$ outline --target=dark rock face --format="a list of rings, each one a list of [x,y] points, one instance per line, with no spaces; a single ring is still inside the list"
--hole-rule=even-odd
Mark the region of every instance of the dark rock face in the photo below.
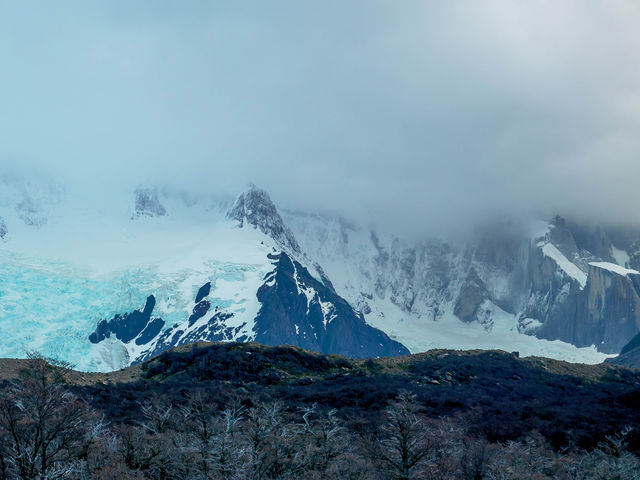
[[[517,315],[519,331],[545,339],[560,340],[582,347],[594,345],[602,352],[615,353],[640,330],[636,289],[635,275],[622,275],[590,265],[595,262],[623,263],[628,267],[633,267],[633,249],[639,232],[620,230],[610,231],[602,227],[576,224],[557,216],[550,222],[547,232],[541,237],[532,238],[528,232],[508,225],[491,225],[477,232],[470,242],[459,248],[454,246],[452,256],[444,243],[434,243],[409,249],[399,248],[384,249],[374,234],[371,241],[379,253],[375,259],[379,271],[389,271],[372,292],[383,299],[386,291],[394,303],[407,312],[412,312],[415,304],[424,311],[424,293],[433,305],[433,320],[450,302],[452,313],[464,322],[477,322],[490,329],[493,314],[491,308],[483,309],[483,302],[490,302],[505,311]],[[625,263],[623,250],[629,253],[630,261]]]
[[[640,334],[638,334],[626,345],[621,350],[619,355],[623,355],[632,351],[636,349],[640,349]]]
[[[1,216],[0,219],[0,239],[4,239],[8,233],[8,229],[4,220]]]
[[[146,327],[139,335],[135,340],[136,345],[143,345],[151,341],[160,333],[165,322],[160,318],[154,318],[148,323]]]
[[[191,326],[198,320],[206,315],[210,308],[210,302],[204,299],[196,303],[188,320],[189,327]]]
[[[210,294],[211,288],[211,282],[207,282],[206,284],[201,287],[200,288],[196,296],[195,300],[196,304],[198,303]]]
[[[630,351],[620,355],[614,358],[607,359],[606,362],[612,364],[617,365],[624,366],[635,369],[640,369],[640,348],[637,348]]]
[[[460,292],[454,308],[454,314],[461,320],[465,322],[472,322],[478,320],[477,316],[478,310],[483,302],[488,299],[488,293],[484,284],[473,267],[469,272]]]
[[[543,319],[543,325],[536,331],[536,335],[541,338],[563,340],[580,347],[595,345],[598,350],[607,353],[617,353],[632,338],[640,331],[640,274],[631,274],[623,275],[590,263],[585,288],[581,289],[575,281],[568,281],[549,263],[549,259],[533,261],[538,270],[533,277],[532,295],[536,295],[536,300],[532,302],[532,308],[527,312],[533,318]]]
[[[566,259],[569,267],[574,267],[586,277],[586,284],[569,275],[556,261],[545,254],[540,244],[531,246],[528,262],[529,297],[520,317],[524,321],[530,318],[538,319],[542,324],[534,330],[537,337],[552,340],[558,339],[580,347],[595,345],[598,350],[607,353],[617,353],[640,329],[639,299],[636,286],[639,282],[638,275],[617,273],[608,268],[597,267],[604,262],[613,263],[614,239],[622,249],[630,249],[629,234],[620,230],[610,233],[601,227],[575,224],[569,222],[557,216],[553,221],[544,242],[550,242]]]
[[[122,315],[118,314],[110,320],[101,320],[98,324],[96,330],[89,336],[89,340],[95,344],[100,342],[105,339],[110,337],[112,333],[120,340],[124,343],[128,343],[146,330],[151,319],[151,315],[155,306],[156,301],[154,296],[150,295],[147,299],[143,310],[136,310]],[[160,330],[165,323],[160,319],[155,319],[155,327],[151,328]],[[149,336],[150,332],[146,332],[145,336]],[[158,320],[163,323],[160,326]]]
[[[617,357],[607,359],[606,362],[616,365],[626,366],[630,368],[640,369],[640,334],[638,334],[626,345],[622,349]]]
[[[266,192],[252,185],[247,192],[241,194],[236,200],[234,204],[227,214],[227,218],[236,221],[241,228],[246,224],[250,225],[268,235],[276,241],[282,247],[292,252],[299,252],[300,248],[292,232],[284,223],[275,206]]]
[[[238,338],[237,334],[244,326],[228,327],[225,322],[234,315],[216,308],[212,315],[210,311],[210,303],[205,297],[209,294],[211,285],[208,283],[199,289],[197,296],[200,300],[196,303],[186,325],[182,324],[177,324],[164,330],[165,323],[163,319],[158,317],[152,317],[156,302],[153,295],[149,296],[143,309],[134,311],[123,315],[118,314],[111,320],[101,320],[98,324],[96,329],[88,338],[93,343],[98,343],[108,338],[113,334],[124,343],[134,342],[138,346],[149,346],[139,357],[133,359],[132,363],[138,363],[170,348],[181,344],[200,341],[229,341],[233,339],[246,342],[247,338]],[[196,326],[197,321],[211,314],[205,322]]]
[[[566,219],[560,216],[556,216],[552,222],[552,226],[549,231],[549,239],[567,258],[571,259],[578,250],[578,249],[572,230],[567,225]]]
[[[536,332],[536,336],[540,338],[565,340],[574,336],[573,327],[569,325],[569,319],[576,319],[577,305],[581,291],[581,285],[574,279],[570,277],[560,269],[554,260],[543,253],[542,249],[533,245],[529,253],[528,264],[529,297],[520,318],[534,318],[544,323]]]
[[[256,319],[255,328],[255,341],[269,345],[288,344],[323,353],[341,354],[355,358],[404,355],[409,353],[407,349],[399,343],[390,339],[386,334],[366,324],[362,315],[356,313],[348,303],[331,289],[321,283],[311,276],[307,269],[284,253],[270,257],[274,262],[274,271],[265,279],[266,283],[258,290],[258,298],[262,305]]]
[[[234,328],[226,326],[225,321],[230,318],[233,314],[218,311],[202,325],[195,329],[185,332],[179,325],[175,325],[165,330],[154,342],[150,342],[150,348],[142,353],[139,357],[133,360],[131,364],[136,364],[141,362],[171,348],[182,344],[202,341],[209,342],[215,342],[228,341],[235,336],[238,330],[242,329],[244,324]],[[239,339],[240,342],[245,339]]]
[[[552,222],[548,233],[541,243],[532,244],[528,252],[526,289],[528,297],[520,311],[520,321],[526,333],[533,333],[540,338],[552,340],[558,339],[580,347],[595,345],[598,350],[607,353],[617,353],[640,329],[640,320],[636,313],[638,308],[637,275],[622,275],[607,268],[599,268],[597,262],[613,263],[614,239],[621,249],[629,251],[632,234],[621,229],[612,233],[601,227],[573,224],[557,216]],[[546,243],[552,244],[565,258],[568,268],[575,268],[587,282],[569,274],[555,260],[544,253],[543,248]],[[542,323],[529,332],[525,327],[529,319],[536,319]]]
[[[177,345],[201,341],[221,342],[230,341],[242,342],[252,340],[269,345],[291,344],[322,353],[340,354],[353,357],[374,357],[410,354],[406,348],[380,331],[366,324],[363,315],[355,312],[345,300],[337,295],[333,289],[312,277],[307,269],[284,253],[269,256],[275,268],[265,279],[265,284],[257,291],[257,297],[261,304],[254,326],[254,335],[250,337],[242,333],[247,324],[228,326],[228,320],[234,315],[217,307],[213,309],[208,297],[211,292],[211,282],[206,283],[198,290],[192,311],[187,321],[172,326],[163,330],[165,322],[160,318],[152,316],[155,305],[155,297],[149,296],[143,309],[116,316],[110,320],[102,320],[88,339],[93,343],[99,343],[114,334],[124,343],[134,342],[139,346],[147,346],[131,363],[138,363]]]
[[[152,217],[165,216],[167,213],[165,208],[161,203],[158,197],[157,191],[155,189],[139,188],[134,191],[135,199],[134,216],[145,216]]]
[[[640,274],[632,274],[622,275],[590,264],[588,280],[584,293],[584,300],[580,302],[577,317],[584,329],[584,338],[578,337],[576,341],[585,344],[593,344],[600,340],[599,350],[608,353],[618,353],[640,330]]]
[[[570,227],[578,249],[584,256],[584,252],[589,252],[595,258],[608,262],[616,262],[612,255],[613,244],[605,229],[599,226],[586,226],[572,223]]]

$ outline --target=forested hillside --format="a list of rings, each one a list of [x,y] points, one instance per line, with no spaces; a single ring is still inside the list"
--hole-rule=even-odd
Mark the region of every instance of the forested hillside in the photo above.
[[[584,366],[539,358],[519,359],[517,354],[494,351],[434,351],[400,358],[356,361],[337,356],[325,356],[290,347],[267,347],[257,344],[195,344],[174,349],[139,365],[108,374],[83,374],[41,359],[2,361],[0,396],[1,479],[36,478],[260,479],[327,478],[405,479],[638,478],[640,372],[608,365]]]

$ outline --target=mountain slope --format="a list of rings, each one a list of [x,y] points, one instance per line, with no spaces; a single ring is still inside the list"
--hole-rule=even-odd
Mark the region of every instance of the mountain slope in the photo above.
[[[613,358],[607,359],[607,362],[614,365],[624,366],[636,369],[640,369],[640,334],[638,334],[626,345],[622,349],[619,356]]]
[[[271,344],[287,343],[327,353],[340,353],[356,357],[394,355],[437,348],[495,348],[594,364],[617,352],[639,331],[635,267],[640,266],[640,233],[631,229],[586,227],[558,218],[533,224],[487,224],[466,239],[411,239],[353,224],[339,217],[278,210],[267,193],[252,185],[235,199],[197,196],[165,188],[141,187],[123,196],[116,191],[108,205],[95,204],[56,186],[41,186],[10,179],[0,195],[0,214],[7,230],[0,246],[0,322],[3,338],[0,354],[19,358],[31,349],[68,360],[87,370],[111,370],[142,360],[181,343],[196,341],[259,341]]]
[[[103,211],[75,203],[76,198],[63,196],[57,207],[38,226],[15,217],[0,254],[0,322],[4,339],[0,355],[20,357],[31,349],[75,363],[84,370],[110,370],[143,360],[173,346],[196,341],[248,341],[258,339],[264,343],[301,345],[324,353],[339,353],[359,357],[406,354],[409,350],[366,323],[363,317],[335,292],[320,268],[307,260],[267,193],[252,186],[236,199],[190,198],[179,192],[154,188],[137,188],[130,197],[125,209],[114,196],[114,205]],[[288,275],[287,262],[298,270],[295,277]],[[80,224],[85,235],[73,237]],[[271,277],[280,279],[277,285],[270,284]],[[46,236],[49,240],[45,245],[37,240]]]
[[[634,249],[634,238],[640,238],[634,230],[611,230],[570,224],[560,217],[528,226],[519,224],[488,224],[465,240],[448,240],[440,238],[411,241],[392,235],[382,235],[332,216],[311,215],[299,212],[286,212],[284,219],[291,227],[305,252],[324,267],[338,292],[365,314],[371,324],[394,336],[415,352],[438,347],[517,349],[526,354],[536,354],[581,361],[604,357],[595,353],[615,354],[640,328],[635,306],[634,272],[613,262],[627,262],[635,256],[622,248]],[[538,343],[523,340],[521,334],[533,335],[541,339]],[[576,345],[577,349],[567,348],[567,344]]]

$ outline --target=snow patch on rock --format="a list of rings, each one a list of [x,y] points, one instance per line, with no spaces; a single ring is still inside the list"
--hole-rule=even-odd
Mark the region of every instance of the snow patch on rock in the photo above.
[[[547,243],[542,246],[542,250],[545,255],[554,260],[561,269],[568,275],[579,283],[582,288],[584,288],[587,282],[587,274],[571,262],[551,243]]]
[[[594,267],[603,269],[617,274],[623,276],[631,275],[632,274],[636,274],[640,275],[640,272],[636,270],[626,268],[619,265],[607,262],[590,262],[589,265]]]

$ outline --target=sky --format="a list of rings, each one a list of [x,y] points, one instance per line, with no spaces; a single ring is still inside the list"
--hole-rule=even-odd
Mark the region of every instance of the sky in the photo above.
[[[334,210],[356,219],[424,232],[480,222],[489,217],[520,217],[557,212],[599,221],[640,223],[640,42],[640,3],[633,1],[412,1],[346,0],[300,1],[33,1],[19,2],[0,0],[0,168],[44,172],[108,201],[108,191],[117,186],[166,183],[200,192],[234,193],[251,181],[268,190],[278,205],[291,208]]]

